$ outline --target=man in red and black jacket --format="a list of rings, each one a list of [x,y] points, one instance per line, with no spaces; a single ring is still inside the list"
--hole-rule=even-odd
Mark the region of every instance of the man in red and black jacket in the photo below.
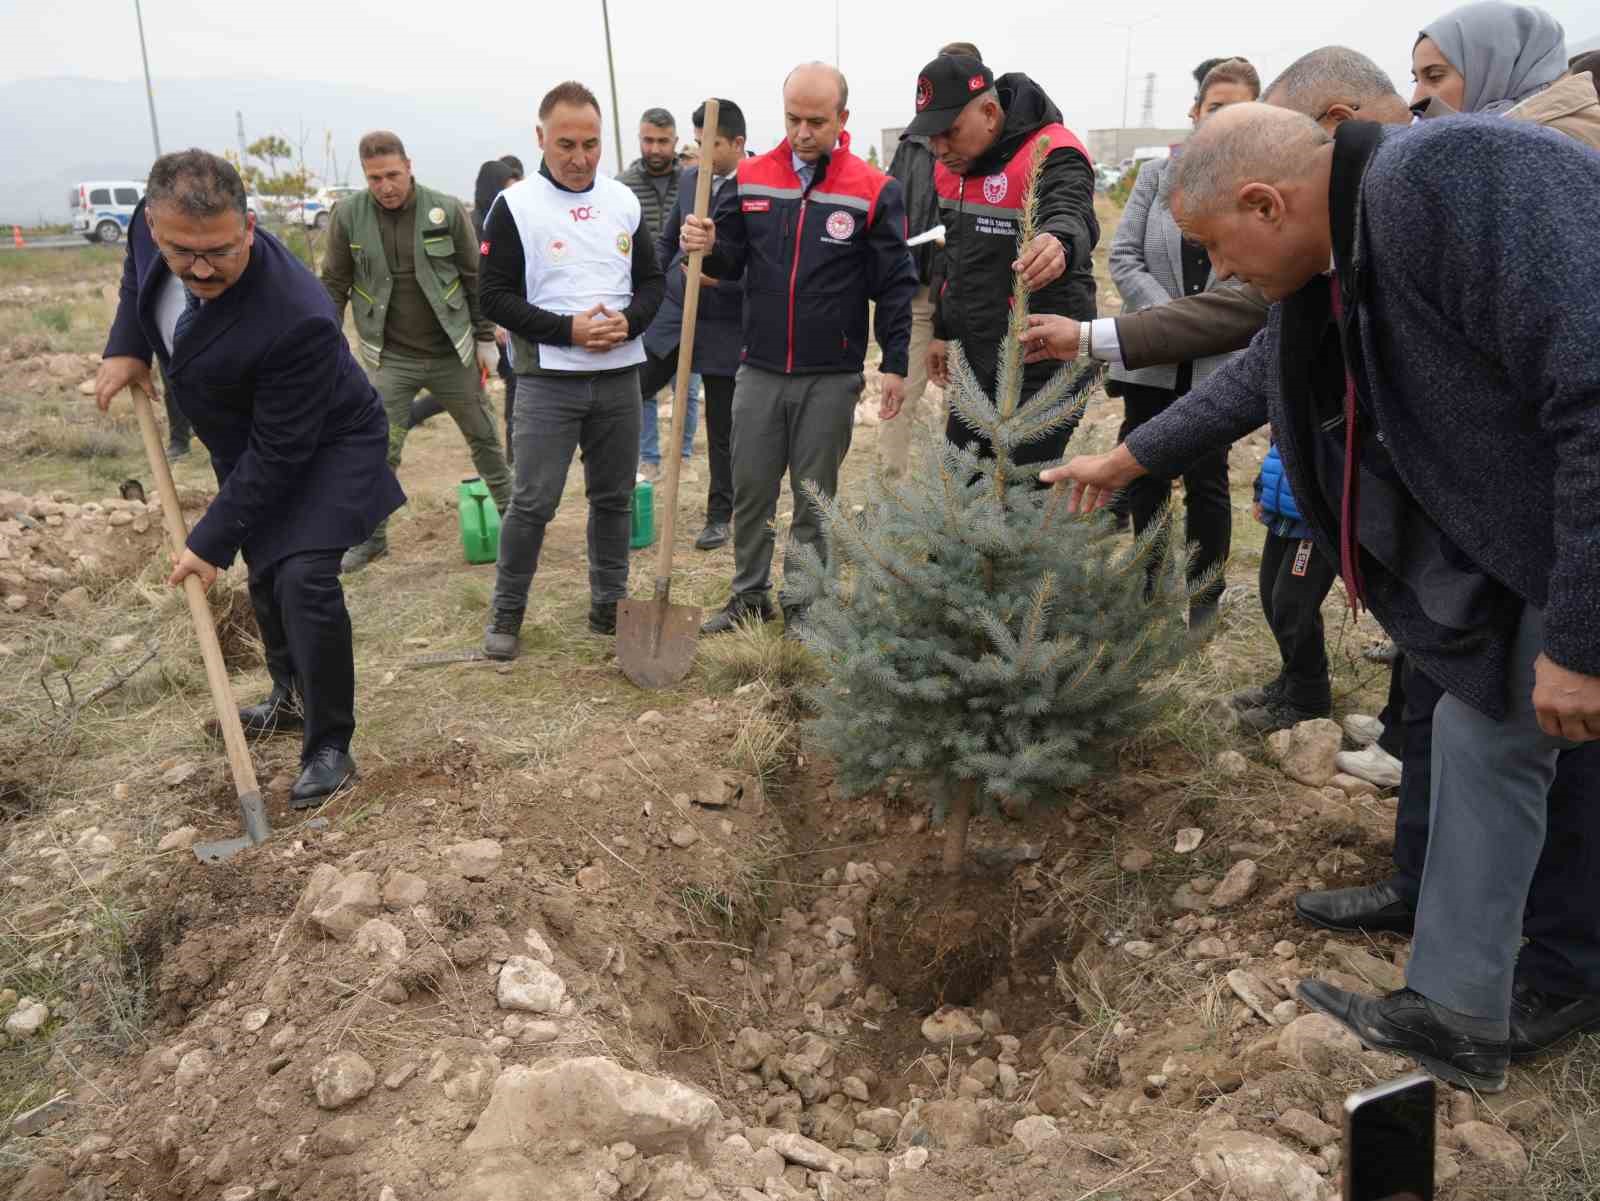
[[[1013,272],[1020,271],[1031,292],[1030,312],[1091,319],[1096,313],[1092,254],[1100,232],[1094,212],[1094,174],[1088,150],[1061,122],[1062,114],[1040,87],[1023,73],[995,76],[979,59],[945,54],[924,66],[917,83],[916,114],[904,134],[926,136],[939,161],[934,174],[945,232],[946,280],[937,299],[928,376],[948,387],[945,341],[957,339],[980,384],[992,395],[1008,321]],[[1049,138],[1039,181],[1036,238],[1019,252],[1017,244],[1027,178],[1036,141]],[[1058,461],[1073,430],[1067,428],[1016,450],[1018,464]],[[952,411],[945,436],[956,445],[978,444],[986,454],[987,442]],[[1024,397],[1042,387],[1054,372],[1054,363],[1031,364],[1024,373]]]
[[[919,282],[906,241],[904,197],[899,183],[849,152],[846,80],[833,66],[809,63],[792,71],[783,88],[787,140],[769,153],[739,164],[736,188],[721,189],[711,219],[686,218],[679,237],[684,251],[710,250],[704,270],[716,279],[745,278],[744,346],[733,399],[734,542],[736,567],[731,601],[702,627],[702,633],[724,633],[746,617],[770,618],[770,569],[775,540],[773,524],[784,475],[789,475],[794,504],[789,546],[808,544],[826,556],[819,512],[801,488],[808,480],[831,497],[851,439],[855,406],[861,394],[870,302],[876,302],[875,333],[882,352],[880,417],[891,420],[903,404],[911,326],[911,304]],[[801,604],[784,602],[785,636],[794,638],[805,613]]]

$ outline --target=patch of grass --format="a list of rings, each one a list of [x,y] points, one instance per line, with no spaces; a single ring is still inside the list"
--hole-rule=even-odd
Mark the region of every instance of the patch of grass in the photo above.
[[[820,670],[813,654],[799,643],[783,638],[769,626],[751,621],[743,623],[730,632],[702,640],[697,649],[697,655],[709,682],[715,687],[731,689],[758,682],[773,692],[811,683],[819,678]]]
[[[69,304],[55,304],[38,307],[32,310],[32,318],[37,324],[61,334],[68,333],[72,324],[72,310]]]
[[[0,254],[0,284],[59,282],[103,278],[109,282],[115,280],[114,272],[122,264],[125,252],[122,246],[98,246],[86,242],[81,248],[26,250],[22,252],[8,251]]]

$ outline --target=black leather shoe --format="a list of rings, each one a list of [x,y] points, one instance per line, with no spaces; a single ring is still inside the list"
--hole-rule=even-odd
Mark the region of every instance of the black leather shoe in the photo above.
[[[1280,695],[1269,699],[1265,705],[1240,710],[1237,719],[1238,729],[1263,735],[1290,728],[1304,721],[1328,717],[1331,712],[1331,702],[1315,707],[1307,707],[1290,703]]]
[[[345,752],[333,747],[324,747],[314,752],[304,765],[302,772],[291,791],[290,806],[298,810],[319,807],[334,793],[353,779],[356,772],[354,760]]]
[[[592,603],[588,616],[588,627],[592,633],[604,636],[615,636],[617,617],[617,601]]]
[[[515,660],[519,650],[519,636],[524,614],[522,608],[512,611],[494,611],[490,625],[486,629],[483,648],[486,658],[499,661]]]
[[[784,622],[782,637],[786,640],[797,642],[803,641],[801,635],[805,624],[809,605],[783,605],[782,609]]]
[[[1264,685],[1253,686],[1237,690],[1226,697],[1228,704],[1236,711],[1244,711],[1250,709],[1263,707],[1281,695],[1282,685],[1281,678],[1276,678]]]
[[[694,545],[697,550],[708,551],[719,548],[728,542],[730,535],[729,524],[725,522],[717,523],[708,522],[698,537]]]
[[[275,685],[268,698],[260,703],[240,708],[239,715],[244,734],[250,740],[265,739],[282,732],[297,731],[303,728],[303,720],[298,704],[288,690]]]
[[[771,620],[775,615],[767,592],[735,594],[724,607],[702,624],[700,634],[713,635],[731,631],[743,622],[752,621],[763,623]]]
[[[1568,997],[1540,991],[1519,983],[1514,988],[1511,1007],[1509,1051],[1512,1058],[1519,1059],[1536,1055],[1551,1048],[1572,1035],[1600,1026],[1600,996]]]
[[[1322,928],[1339,931],[1390,932],[1410,935],[1414,928],[1416,911],[1388,879],[1371,885],[1298,894],[1295,900],[1295,910],[1301,918]]]
[[[1378,999],[1348,992],[1316,979],[1301,982],[1296,993],[1305,1004],[1339,1022],[1370,1049],[1406,1054],[1442,1081],[1488,1094],[1504,1091],[1509,1055],[1506,1041],[1477,1039],[1448,1027],[1433,1016],[1421,994],[1405,988]]]

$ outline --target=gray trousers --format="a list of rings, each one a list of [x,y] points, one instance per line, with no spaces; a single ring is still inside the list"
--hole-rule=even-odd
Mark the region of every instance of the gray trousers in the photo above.
[[[589,510],[587,543],[591,597],[594,602],[618,601],[626,596],[629,565],[630,505],[637,474],[641,400],[636,369],[594,375],[521,375],[517,381],[517,399],[513,417],[514,481],[510,506],[502,521],[493,604],[496,613],[522,613],[538,564],[546,529],[558,510],[574,451],[581,451]]]
[[[1548,735],[1539,728],[1532,700],[1535,660],[1543,645],[1543,613],[1529,605],[1521,618],[1508,667],[1508,711],[1503,721],[1494,721],[1447,693],[1434,708],[1430,830],[1407,982],[1411,988],[1438,1003],[1472,1017],[1507,1020],[1528,897],[1544,847],[1549,816],[1548,800],[1560,753],[1577,745]],[[1600,933],[1600,914],[1594,914],[1595,933]]]
[[[764,592],[769,588],[775,540],[773,525],[784,476],[788,474],[793,501],[793,516],[788,546],[811,545],[826,559],[820,513],[801,489],[803,482],[813,482],[830,498],[837,492],[838,473],[851,444],[855,406],[861,395],[865,377],[860,373],[785,375],[742,364],[737,373],[733,399],[732,460],[734,494],[735,594]]]

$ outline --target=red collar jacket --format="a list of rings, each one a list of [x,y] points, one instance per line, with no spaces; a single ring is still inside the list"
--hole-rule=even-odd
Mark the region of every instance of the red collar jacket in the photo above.
[[[937,164],[934,174],[942,221],[946,228],[945,281],[936,302],[934,337],[958,341],[984,389],[994,388],[999,346],[1006,334],[1024,191],[1034,145],[1041,136],[1050,140],[1039,180],[1038,230],[1053,234],[1062,244],[1068,266],[1062,276],[1030,296],[1030,312],[1090,319],[1096,314],[1096,292],[1091,255],[1100,234],[1094,211],[1094,176],[1089,155],[1077,137],[1061,123],[1061,112],[1026,74],[1007,74],[995,81],[1007,117],[998,141],[960,176]],[[1031,392],[1048,380],[1059,363],[1043,362],[1025,369],[1025,391]]]
[[[736,187],[723,187],[715,207],[716,243],[706,265],[707,273],[719,278],[745,278],[743,362],[783,374],[861,372],[865,357],[870,302],[876,302],[874,331],[882,352],[882,372],[903,375],[907,372],[911,324],[911,301],[920,284],[906,242],[906,215],[900,183],[850,153],[848,134],[842,134],[837,149],[819,159],[808,188],[795,172],[788,142],[739,165]]]

